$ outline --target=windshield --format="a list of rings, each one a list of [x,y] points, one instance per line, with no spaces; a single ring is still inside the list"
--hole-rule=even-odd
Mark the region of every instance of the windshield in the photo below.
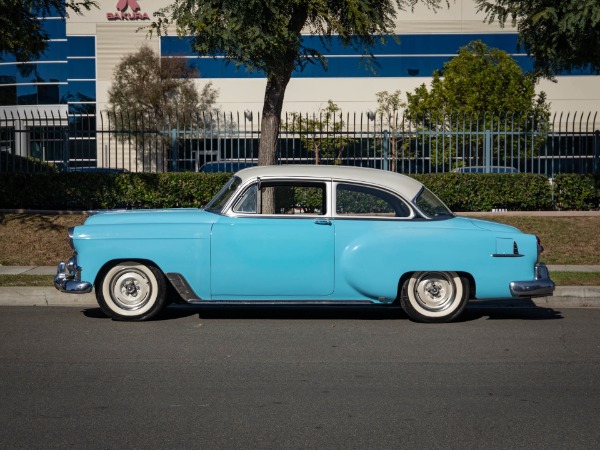
[[[206,206],[205,210],[216,213],[220,214],[223,208],[235,192],[242,182],[240,178],[236,177],[232,177],[227,183]]]
[[[428,218],[435,219],[445,219],[453,217],[455,216],[442,201],[438,197],[425,187],[423,187],[413,202]]]

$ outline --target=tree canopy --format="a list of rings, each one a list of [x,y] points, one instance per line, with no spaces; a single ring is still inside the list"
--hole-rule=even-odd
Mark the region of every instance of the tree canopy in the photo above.
[[[517,147],[525,154],[531,155],[545,138],[549,108],[545,93],[536,94],[534,76],[523,72],[517,62],[503,50],[491,48],[479,40],[459,49],[458,55],[445,63],[442,71],[435,71],[429,89],[424,83],[412,92],[406,93],[406,102],[401,102],[399,90],[392,94],[381,92],[377,94],[379,107],[378,111],[391,129],[396,129],[399,125],[389,113],[390,108],[404,108],[409,123],[414,129],[431,132],[426,141],[410,140],[392,144],[392,155],[401,154],[405,157],[411,157],[426,147],[431,149],[432,163],[439,165],[447,165],[451,168],[464,164],[464,150],[468,149],[470,157],[483,158],[484,150],[483,139],[471,137],[487,131],[501,132],[495,137],[494,152],[501,148]]]
[[[5,52],[15,55],[17,61],[25,61],[39,57],[46,48],[49,36],[44,27],[42,19],[51,16],[68,17],[69,11],[78,14],[97,6],[96,0],[0,0],[0,8],[2,12],[0,16],[0,53]]]
[[[182,117],[187,117],[210,110],[215,102],[218,94],[209,82],[205,87],[200,95],[197,90],[193,78],[197,77],[197,72],[189,67],[183,59],[177,58],[161,58],[149,47],[144,45],[137,52],[125,55],[114,69],[113,83],[108,92],[109,98],[109,111],[128,116],[131,121],[134,116],[153,116],[161,119],[178,115]]]
[[[458,55],[445,64],[442,71],[435,71],[429,91],[424,83],[412,93],[407,93],[407,108],[410,115],[414,117],[433,112],[440,114],[466,114],[488,112],[508,114],[527,114],[539,107],[543,110],[547,109],[544,92],[536,96],[534,76],[525,73],[514,59],[504,51],[489,47],[481,41],[473,41],[468,45],[459,49]]]
[[[536,74],[540,76],[553,77],[561,72],[589,68],[595,73],[600,73],[600,1],[592,0],[476,0],[479,10],[485,12],[488,22],[497,21],[503,26],[507,23],[518,28],[519,42],[534,59]]]
[[[157,149],[175,148],[170,130],[176,126],[199,134],[212,119],[211,113],[219,92],[208,82],[199,94],[194,81],[197,72],[189,67],[184,59],[178,58],[161,58],[148,46],[144,44],[137,52],[125,55],[115,68],[112,85],[108,92],[109,97],[107,113],[110,127],[117,131],[117,136],[124,141],[133,141],[138,147],[138,157],[145,169],[162,171],[168,169],[168,152],[156,152]],[[152,159],[151,155],[163,154],[162,160]]]
[[[302,70],[307,64],[324,63],[322,48],[328,49],[335,39],[367,56],[371,55],[370,49],[380,38],[393,32],[397,10],[411,8],[420,2],[436,9],[443,0],[246,0],[174,0],[172,4],[159,11],[151,29],[164,35],[171,24],[175,24],[179,35],[193,36],[192,47],[199,55],[221,57],[237,65],[243,65],[249,70],[258,70],[265,74],[267,80],[263,108],[259,157],[259,164],[273,164],[275,160],[275,151],[286,87],[295,69]],[[320,48],[311,44],[314,40],[303,39],[303,34],[312,34],[320,37]]]

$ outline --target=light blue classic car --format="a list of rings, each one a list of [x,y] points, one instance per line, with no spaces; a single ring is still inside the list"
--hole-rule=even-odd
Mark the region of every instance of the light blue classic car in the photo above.
[[[154,317],[171,301],[197,304],[357,304],[400,305],[411,319],[422,322],[449,322],[460,315],[469,299],[481,299],[548,296],[555,290],[545,265],[539,261],[541,246],[537,238],[506,225],[456,216],[430,191],[414,179],[394,173],[371,169],[333,166],[288,166],[250,167],[237,173],[204,209],[109,211],[93,215],[82,225],[69,230],[69,238],[75,253],[68,262],[59,264],[54,284],[61,292],[88,293],[94,288],[99,305],[108,316],[121,320],[145,320]]]

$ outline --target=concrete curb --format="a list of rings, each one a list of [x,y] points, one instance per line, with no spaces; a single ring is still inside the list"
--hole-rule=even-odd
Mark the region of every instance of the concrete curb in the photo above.
[[[98,306],[94,293],[80,295],[76,294],[67,294],[59,292],[53,287],[0,287],[0,306],[62,306],[93,307]],[[519,300],[512,299],[489,302],[485,301],[476,301],[471,304],[481,306],[492,305],[496,307],[521,307],[532,306],[552,308],[600,308],[600,286],[581,287],[577,286],[562,286],[556,288],[554,296]]]

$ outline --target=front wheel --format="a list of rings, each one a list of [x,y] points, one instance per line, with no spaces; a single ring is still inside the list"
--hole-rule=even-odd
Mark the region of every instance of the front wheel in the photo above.
[[[449,322],[457,318],[463,311],[468,300],[468,283],[454,272],[415,272],[403,285],[400,301],[402,307],[411,319],[418,322]]]
[[[158,268],[137,262],[129,261],[118,263],[102,271],[96,286],[96,295],[99,305],[105,314],[114,319],[133,321],[142,321],[154,317],[166,304],[166,282],[163,274]]]

